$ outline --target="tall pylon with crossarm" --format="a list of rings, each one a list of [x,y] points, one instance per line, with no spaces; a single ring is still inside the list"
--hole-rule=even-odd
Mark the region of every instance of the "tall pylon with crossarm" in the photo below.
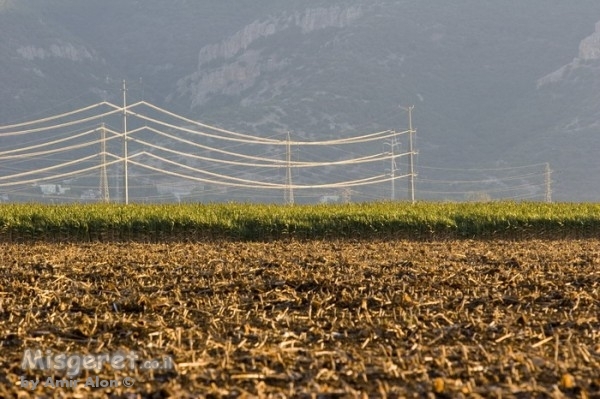
[[[292,177],[291,160],[291,139],[290,132],[287,133],[286,158],[287,162],[286,181],[286,187],[284,193],[284,202],[289,205],[294,205],[294,198]]]
[[[106,166],[106,132],[104,123],[100,128],[101,140],[101,150],[100,154],[101,158],[100,179],[100,183],[99,188],[102,202],[106,203],[110,202],[109,190],[107,173]]]

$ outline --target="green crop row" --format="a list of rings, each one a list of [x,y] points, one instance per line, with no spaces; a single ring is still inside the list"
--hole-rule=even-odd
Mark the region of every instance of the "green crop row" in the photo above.
[[[381,202],[338,205],[289,206],[244,204],[126,205],[108,204],[68,205],[12,204],[0,205],[0,240],[8,241],[35,240],[145,240],[226,239],[263,240],[289,237],[302,238],[408,238],[421,239],[444,238],[523,238],[538,237],[559,238],[600,237],[600,204],[551,204],[531,202],[453,203],[418,203],[414,205],[406,203]]]

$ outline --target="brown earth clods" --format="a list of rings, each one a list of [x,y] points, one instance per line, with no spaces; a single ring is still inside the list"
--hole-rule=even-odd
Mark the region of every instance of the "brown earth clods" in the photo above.
[[[113,398],[210,397],[480,397],[517,398],[542,397],[600,397],[600,240],[452,241],[337,241],[278,241],[267,243],[230,242],[151,244],[0,244],[0,397],[109,397]],[[63,370],[22,369],[24,354],[27,349],[49,354],[113,354],[119,351],[135,351],[141,361],[120,370],[106,365],[100,370],[85,370],[77,377],[66,376]],[[89,376],[111,379],[134,378],[134,387],[93,388],[83,385]],[[42,386],[49,379],[79,378],[77,386],[71,388]],[[41,381],[35,391],[20,386],[21,377]],[[160,359],[161,370],[143,370],[145,359]],[[173,359],[172,369],[161,360]]]

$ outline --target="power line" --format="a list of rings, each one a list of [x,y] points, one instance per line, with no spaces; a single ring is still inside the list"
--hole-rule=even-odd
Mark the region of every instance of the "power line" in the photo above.
[[[92,167],[81,169],[74,171],[60,174],[56,174],[51,176],[26,180],[20,180],[16,182],[0,183],[0,187],[12,186],[43,182],[44,181],[50,181],[64,178],[82,174],[91,171],[99,169],[102,166],[97,165]],[[121,161],[118,160],[113,160],[115,161],[108,162],[107,166],[115,164]]]
[[[501,171],[515,170],[518,169],[531,168],[545,166],[547,163],[538,163],[534,164],[507,167],[495,168],[458,168],[436,167],[422,165],[418,165],[420,169],[436,170],[442,171],[469,172],[478,172]]]
[[[494,183],[508,181],[516,180],[520,180],[533,177],[539,177],[545,174],[541,172],[531,173],[523,175],[512,176],[506,177],[495,177],[482,180],[447,180],[435,179],[417,178],[417,182],[424,182],[440,184],[477,184]]]
[[[110,105],[106,102],[100,102],[95,104],[85,107],[71,111],[58,115],[53,116],[41,119],[8,125],[0,126],[0,130],[4,130],[11,129],[24,126],[37,124],[46,122],[62,118],[80,113],[105,105]]]
[[[538,165],[489,169],[455,169],[418,166],[426,170],[459,171],[463,173],[478,172],[515,172],[510,176],[488,177],[484,179],[458,179],[416,178],[415,157],[418,153],[414,148],[415,131],[412,121],[412,107],[408,108],[408,130],[398,132],[390,130],[341,138],[308,141],[292,140],[289,133],[284,137],[258,137],[212,126],[189,119],[143,101],[127,105],[127,85],[123,80],[123,106],[103,102],[47,118],[0,127],[0,138],[47,132],[55,136],[39,135],[42,142],[0,151],[0,167],[12,174],[0,177],[0,187],[8,187],[72,177],[99,172],[94,188],[100,192],[100,200],[108,201],[111,181],[116,182],[116,192],[128,204],[130,188],[140,189],[156,185],[162,176],[171,181],[196,182],[220,188],[207,189],[206,193],[222,194],[221,187],[233,195],[259,191],[261,197],[278,198],[275,190],[284,190],[284,202],[291,204],[297,199],[322,195],[324,190],[347,190],[352,187],[352,195],[367,199],[382,199],[389,194],[390,184],[392,200],[400,192],[414,202],[417,182],[421,194],[464,195],[474,191],[438,190],[435,185],[506,185],[502,187],[490,187],[484,192],[510,194],[514,197],[533,195],[521,191],[539,189],[538,185],[523,183],[541,176],[541,172],[528,172],[523,168],[537,168]],[[392,139],[392,151],[364,153],[377,144]],[[550,172],[547,165],[544,184],[547,200],[551,199]],[[396,161],[401,158],[408,162],[406,173],[398,175]],[[69,159],[68,155],[90,151],[95,146],[99,147],[94,155]],[[398,138],[408,136],[403,150],[397,152]],[[399,189],[394,182],[399,179],[406,179],[408,185]],[[34,170],[29,169],[35,160],[45,165]],[[114,144],[107,146],[116,140],[122,140],[121,150]],[[122,118],[122,128],[110,127],[118,124],[119,114]],[[326,152],[314,151],[316,147],[327,148]],[[93,130],[81,125],[95,123]],[[84,189],[84,182],[72,186]],[[381,170],[389,165],[390,173]],[[94,161],[94,166],[82,167]],[[509,186],[510,181],[520,183]],[[64,132],[69,126],[73,131]],[[91,135],[100,132],[100,137]],[[130,177],[129,166],[133,167]]]
[[[74,121],[65,122],[61,124],[43,127],[39,127],[18,131],[4,132],[0,133],[0,137],[17,136],[33,133],[59,129],[60,128],[71,126],[87,122],[100,119],[112,115],[117,114],[120,110],[113,110],[102,114],[79,119]]]

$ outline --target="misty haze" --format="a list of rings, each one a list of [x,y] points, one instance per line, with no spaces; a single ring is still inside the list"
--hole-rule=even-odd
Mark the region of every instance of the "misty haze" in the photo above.
[[[573,2],[464,0],[452,1],[331,0],[236,2],[131,0],[92,2],[69,0],[0,0],[0,69],[2,88],[0,99],[0,195],[2,200],[88,201],[123,200],[127,183],[133,200],[180,201],[334,202],[397,199],[468,201],[502,199],[545,201],[598,201],[600,197],[599,159],[600,33],[600,2],[588,0]],[[124,124],[117,108],[102,108],[101,112],[117,112],[81,125],[68,125],[74,117],[54,120],[66,127],[20,134],[31,127],[27,123],[103,102],[122,107],[124,80],[128,105],[144,102],[155,107],[132,107],[128,122],[131,131],[129,181],[123,181],[121,132]],[[409,127],[409,106],[415,131],[412,154],[407,134],[385,135],[365,144],[301,147],[283,145],[289,131],[291,142],[343,140],[379,132],[405,132]],[[194,133],[177,129],[203,129],[194,120],[215,128],[215,136],[225,131],[258,138],[256,143],[223,142],[209,136],[196,140]],[[107,128],[105,194],[99,190],[99,128]],[[269,185],[325,186],[306,190],[250,189],[254,180]],[[156,132],[143,129],[155,118],[173,126]],[[376,185],[344,187],[336,182],[364,181],[379,176]],[[211,174],[191,182],[182,176],[198,176],[193,169]],[[348,166],[326,163],[365,158]],[[212,183],[221,176],[231,177],[227,186]],[[282,167],[260,167],[262,158]],[[192,142],[218,151],[191,147]],[[93,147],[84,147],[85,140],[95,140]],[[94,109],[75,117],[91,117]],[[219,158],[224,164],[215,165],[211,157]],[[77,167],[91,171],[76,175]],[[66,140],[87,131],[92,134]],[[34,176],[34,169],[49,170]],[[81,158],[86,162],[66,165]]]

